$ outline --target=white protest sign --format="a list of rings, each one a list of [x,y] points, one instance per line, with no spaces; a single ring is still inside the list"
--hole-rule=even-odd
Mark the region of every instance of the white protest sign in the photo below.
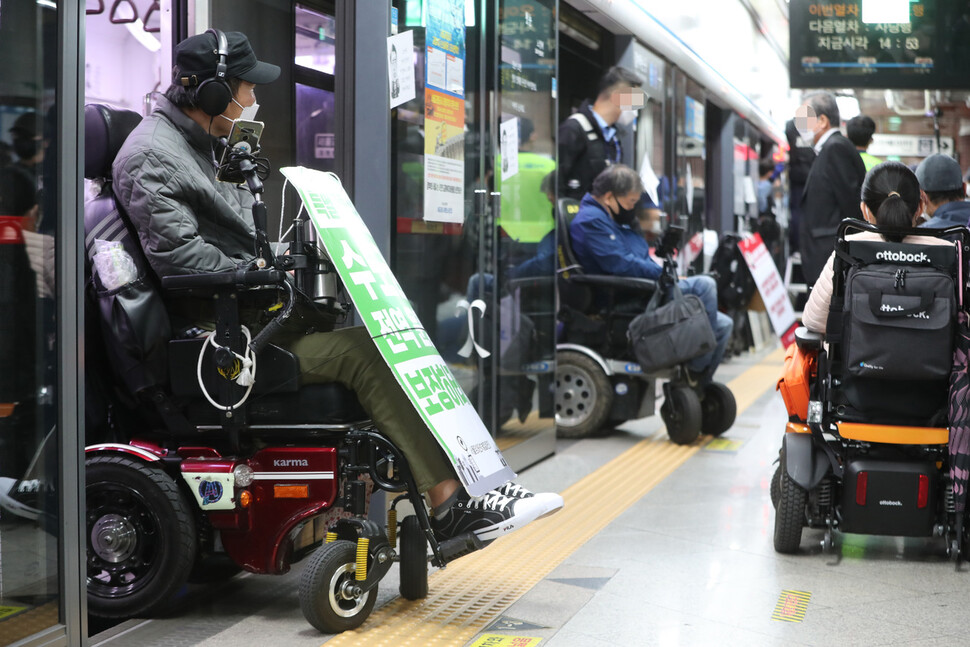
[[[281,172],[297,190],[323,245],[372,339],[400,385],[451,461],[460,480],[470,495],[480,496],[515,477],[471,403],[430,339],[336,175],[300,167],[285,167]]]
[[[744,259],[753,277],[766,308],[773,328],[786,348],[794,341],[794,332],[797,327],[796,317],[782,279],[774,262],[758,233],[739,241],[738,245]]]

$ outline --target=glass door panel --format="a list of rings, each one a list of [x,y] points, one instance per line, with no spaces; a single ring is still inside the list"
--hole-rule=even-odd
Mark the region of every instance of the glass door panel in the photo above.
[[[490,371],[494,376],[496,426],[499,443],[506,450],[545,431],[554,434],[554,387],[556,306],[555,289],[555,261],[556,235],[553,205],[555,198],[556,62],[557,24],[554,0],[503,0],[498,3],[496,65],[497,106],[490,124],[497,152],[493,161],[494,183],[501,196],[497,203],[494,262],[496,281],[489,306],[497,313],[495,334],[500,343],[492,346]]]

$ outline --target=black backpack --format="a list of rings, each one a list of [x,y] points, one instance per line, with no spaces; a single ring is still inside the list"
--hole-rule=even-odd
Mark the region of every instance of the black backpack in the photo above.
[[[740,235],[732,233],[726,233],[722,237],[712,259],[709,273],[715,280],[717,284],[718,303],[720,308],[728,311],[746,309],[756,289],[756,285],[737,244],[743,239]]]
[[[895,424],[924,424],[945,409],[948,379],[951,371],[957,308],[955,275],[957,266],[956,250],[954,246],[909,244],[878,241],[849,241],[846,249],[837,251],[850,266],[846,272],[842,299],[834,293],[827,324],[826,339],[840,345],[842,376],[840,390],[849,416],[860,415],[870,422],[891,421]]]

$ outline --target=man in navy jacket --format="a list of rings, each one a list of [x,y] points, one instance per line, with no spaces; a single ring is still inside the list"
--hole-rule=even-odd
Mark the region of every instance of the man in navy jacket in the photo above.
[[[649,246],[636,223],[635,209],[643,191],[642,183],[637,173],[627,166],[618,164],[609,167],[597,176],[593,183],[592,190],[583,197],[578,213],[571,223],[569,232],[572,248],[584,270],[589,273],[656,279],[660,278],[664,269],[649,256]],[[709,275],[680,278],[678,284],[684,294],[696,294],[703,302],[715,336],[716,346],[713,351],[688,362],[689,377],[701,383],[709,383],[722,359],[733,328],[731,317],[718,311],[716,283]]]

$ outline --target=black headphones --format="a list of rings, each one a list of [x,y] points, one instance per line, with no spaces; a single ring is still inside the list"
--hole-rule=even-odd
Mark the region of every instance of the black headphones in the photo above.
[[[196,103],[201,110],[213,117],[220,115],[226,110],[233,97],[233,93],[229,84],[226,79],[227,69],[228,43],[225,34],[218,29],[210,28],[205,33],[212,33],[217,39],[217,54],[219,58],[214,77],[203,80],[198,86],[196,93]]]

